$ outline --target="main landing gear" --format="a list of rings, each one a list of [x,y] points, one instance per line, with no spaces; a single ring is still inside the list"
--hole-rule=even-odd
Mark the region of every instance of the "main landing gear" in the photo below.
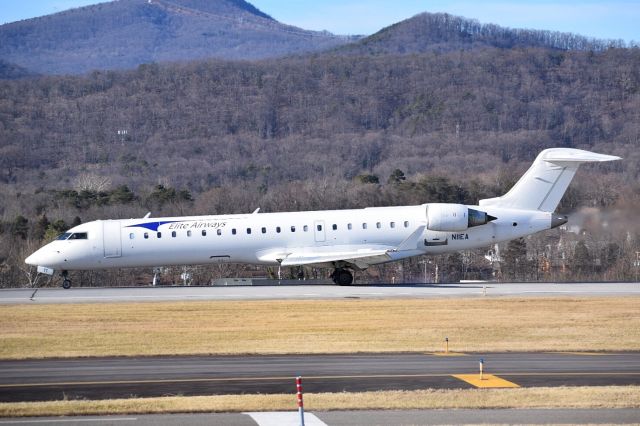
[[[68,271],[64,270],[63,270],[61,274],[63,278],[63,280],[62,287],[65,289],[69,289],[71,286],[71,281],[68,277]]]
[[[335,284],[343,286],[350,285],[353,283],[353,275],[349,270],[341,268],[336,268],[331,275],[332,280]]]

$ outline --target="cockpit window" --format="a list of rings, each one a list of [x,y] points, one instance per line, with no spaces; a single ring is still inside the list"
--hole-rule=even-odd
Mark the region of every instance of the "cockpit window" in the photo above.
[[[71,233],[63,233],[57,237],[57,240],[67,240],[71,235]]]
[[[72,240],[84,240],[88,239],[88,236],[86,232],[82,233],[72,233],[71,236],[67,239]]]

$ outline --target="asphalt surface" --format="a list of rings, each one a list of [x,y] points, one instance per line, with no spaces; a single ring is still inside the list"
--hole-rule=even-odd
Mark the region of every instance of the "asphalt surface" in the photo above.
[[[413,298],[501,296],[619,296],[640,295],[640,283],[476,283],[454,284],[384,284],[363,286],[307,285],[302,280],[301,285],[193,287],[132,287],[110,288],[73,288],[66,290],[59,288],[27,289],[0,289],[0,304],[127,302],[152,301],[221,300],[303,299],[378,298]]]
[[[295,393],[295,376],[303,376],[305,392],[326,392],[424,389],[429,388],[471,388],[475,386],[452,376],[456,374],[478,374],[479,359],[484,359],[484,372],[523,386],[640,385],[640,351],[614,354],[534,353],[509,353],[469,354],[465,356],[439,356],[428,354],[273,355],[269,356],[207,356],[53,359],[13,361],[0,361],[0,402],[72,399],[98,399],[179,395],[241,394],[249,393]]]
[[[252,393],[295,393],[294,376],[303,375],[305,392],[441,388],[474,388],[452,374],[477,374],[479,358],[484,358],[485,371],[522,386],[640,385],[640,352],[612,354],[534,353],[472,354],[456,357],[444,357],[425,354],[369,354],[347,355],[173,357],[57,359],[18,361],[0,361],[0,402],[69,399],[100,399],[118,397]],[[466,284],[417,285],[411,284],[339,287],[323,285],[310,285],[259,287],[186,287],[128,288],[16,289],[0,290],[0,304],[129,302],[148,301],[296,299],[473,297],[492,296],[619,296],[640,295],[640,283],[621,283],[521,284],[472,283]],[[640,424],[640,409],[600,409],[488,410],[473,410],[341,411],[308,413],[307,426],[322,425],[523,424]],[[177,414],[137,416],[64,417],[17,419],[0,419],[0,424],[147,425],[286,425],[280,412],[269,422],[264,416],[255,418],[250,413],[238,414]],[[298,424],[296,413],[292,411],[290,424]]]
[[[436,410],[340,411],[307,413],[305,420],[307,426],[320,425],[338,426],[405,425],[488,424],[638,424],[640,420],[640,409],[459,409],[457,410]],[[255,419],[249,413],[227,414],[222,413],[149,415],[135,416],[103,416],[0,419],[0,425],[44,425],[105,426],[153,426],[157,425],[172,426],[250,426],[276,424],[280,426],[299,425],[297,413],[291,412],[289,417],[292,422],[283,422],[280,416],[277,423],[269,423]]]

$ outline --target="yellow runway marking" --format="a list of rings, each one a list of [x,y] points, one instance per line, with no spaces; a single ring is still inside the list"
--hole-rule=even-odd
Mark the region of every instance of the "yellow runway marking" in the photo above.
[[[467,354],[458,352],[433,352],[431,353],[427,353],[427,355],[438,356],[444,356],[442,357],[449,356],[453,356],[451,357],[460,356],[468,356]]]
[[[479,374],[460,374],[458,375],[453,375],[453,377],[457,378],[466,382],[478,388],[516,388],[521,387],[514,383],[508,381],[499,377],[489,374],[484,374],[482,381]]]

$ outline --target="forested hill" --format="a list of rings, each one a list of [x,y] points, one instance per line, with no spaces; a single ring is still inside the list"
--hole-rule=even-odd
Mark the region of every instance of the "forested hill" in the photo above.
[[[528,164],[543,148],[559,146],[585,148],[625,157],[625,161],[610,166],[626,169],[628,183],[638,178],[640,131],[640,49],[612,49],[602,52],[562,52],[540,49],[488,49],[414,55],[349,57],[329,55],[250,62],[209,61],[183,65],[144,65],[131,72],[95,72],[86,77],[55,77],[0,82],[0,181],[23,187],[58,184],[88,170],[136,188],[164,180],[196,192],[225,183],[250,182],[254,187],[331,176],[347,180],[363,172],[386,177],[397,167],[409,174],[433,171],[462,178],[495,173],[503,163],[512,170],[520,164]]]
[[[626,43],[621,40],[601,40],[568,33],[539,30],[505,28],[494,24],[482,24],[474,20],[442,13],[423,13],[385,28],[376,33],[357,42],[336,48],[336,51],[347,54],[392,54],[415,53],[433,51],[448,51],[481,47],[512,48],[522,48],[537,47],[564,50],[592,50],[597,51],[612,47],[625,47]]]
[[[0,58],[0,80],[5,79],[18,79],[28,77],[33,77],[36,75],[23,67],[5,61]]]
[[[320,50],[348,42],[351,38],[336,36],[329,33],[308,31],[279,23],[244,0],[119,0],[71,10],[43,17],[21,21],[0,26],[0,58],[42,74],[78,74],[97,69],[115,69],[134,68],[141,63],[190,60],[205,58],[244,59],[259,59]]]

